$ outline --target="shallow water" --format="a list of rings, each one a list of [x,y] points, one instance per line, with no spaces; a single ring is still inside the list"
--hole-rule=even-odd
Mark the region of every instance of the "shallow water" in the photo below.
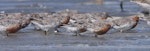
[[[41,0],[43,1],[39,0],[30,0],[32,1],[28,0],[19,0],[21,1],[17,0],[13,0],[9,1],[11,0],[8,0],[4,1],[6,0],[1,0],[0,3],[0,11],[13,12],[53,12],[62,10],[67,9],[73,9],[77,10],[81,12],[113,12],[117,13],[115,12],[120,12],[120,9],[118,3],[119,5],[119,1],[106,0],[102,5],[94,2],[94,0],[74,0],[76,1],[68,0],[61,0],[63,1],[57,0]],[[140,7],[138,6],[137,5],[130,2],[125,2],[124,5],[125,11],[130,12],[137,12],[141,9],[138,8]]]
[[[150,36],[149,32],[150,30],[150,26],[147,25],[146,22],[142,21],[140,21],[137,27],[128,32],[122,33],[110,31],[106,34],[104,35],[100,35],[99,38],[96,38],[92,36],[95,34],[89,33],[83,33],[82,36],[73,36],[72,37],[73,33],[57,33],[56,35],[53,33],[49,33],[49,35],[44,35],[44,32],[40,31],[37,31],[33,30],[33,27],[29,27],[22,30],[14,34],[10,34],[10,36],[8,37],[1,36],[0,39],[0,46],[3,48],[0,50],[14,50],[9,48],[20,49],[18,48],[26,50],[28,49],[33,50],[40,48],[44,50],[49,48],[52,49],[52,48],[67,49],[67,47],[70,47],[70,49],[74,48],[79,49],[83,48],[88,49],[92,49],[92,47],[94,48],[101,49],[103,46],[103,48],[108,50],[111,49],[115,49],[113,50],[120,48],[119,46],[127,48],[130,46],[133,48],[133,47],[137,47],[135,49],[139,49],[142,45],[144,48],[150,45]],[[66,9],[73,9],[77,10],[82,13],[87,12],[108,12],[110,15],[115,16],[124,16],[135,15],[142,10],[139,6],[133,3],[129,2],[129,0],[126,0],[124,4],[125,12],[120,12],[119,4],[118,0],[105,0],[104,4],[103,5],[99,4],[95,4],[93,0],[54,0],[0,0],[0,11],[2,12],[4,11],[8,13],[15,12],[22,12],[26,13],[37,12],[54,12]],[[88,47],[90,46],[91,48]],[[114,47],[111,47],[112,46]],[[63,48],[60,48],[61,47]],[[79,48],[80,47],[82,48]],[[86,47],[88,48],[85,48]],[[108,48],[109,47],[111,48]]]

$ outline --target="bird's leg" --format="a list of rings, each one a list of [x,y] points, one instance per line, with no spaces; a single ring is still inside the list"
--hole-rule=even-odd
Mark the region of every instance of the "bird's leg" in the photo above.
[[[123,4],[123,0],[120,0],[120,6],[121,12],[124,12]]]
[[[120,30],[121,33],[123,33],[123,30]]]
[[[7,38],[9,36],[7,32],[6,33]]]
[[[99,36],[96,34],[93,36],[96,38]]]
[[[81,35],[78,30],[76,33],[76,36],[81,36]]]
[[[72,36],[78,36],[79,33],[77,32],[74,33],[76,34]]]
[[[44,31],[44,34],[47,35],[47,31]]]
[[[78,33],[79,36],[82,36],[80,35],[82,34]]]
[[[74,36],[77,36],[78,34],[76,31]]]

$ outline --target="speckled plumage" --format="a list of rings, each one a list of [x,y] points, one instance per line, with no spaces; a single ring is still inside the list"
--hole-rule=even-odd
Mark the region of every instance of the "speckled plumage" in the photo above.
[[[137,24],[139,20],[139,17],[137,16],[128,16],[130,17],[126,17],[114,20],[112,21],[113,25],[114,23],[113,28],[120,31],[121,32],[129,30],[135,28],[135,27]]]
[[[32,18],[35,19],[30,23],[33,23],[31,24],[35,26],[34,27],[38,28],[44,31],[45,33],[46,35],[48,31],[57,32],[57,28],[63,24],[67,24],[70,18],[70,17],[56,14],[48,14],[42,15],[39,13],[35,13],[37,14],[33,14]]]
[[[3,13],[3,14],[1,14],[0,19],[2,19],[0,20],[0,29],[2,29],[0,30],[2,33],[4,33],[8,35],[8,33],[15,33],[21,29],[27,27],[30,23],[31,20],[29,19],[29,17],[26,17],[26,16],[24,17],[24,14],[23,13]],[[29,20],[28,20],[29,19]]]
[[[79,36],[81,32],[82,33],[86,31],[90,31],[91,32],[96,33],[96,35],[101,35],[106,33],[111,27],[111,25],[107,25],[106,27],[106,24],[100,23],[100,22],[104,20],[107,19],[108,16],[107,13],[87,13],[83,14],[75,14],[71,16],[70,17],[70,23],[69,21],[68,25],[64,26],[61,27],[65,28],[70,32],[76,33],[76,35],[79,34]],[[103,19],[104,17],[105,19]]]

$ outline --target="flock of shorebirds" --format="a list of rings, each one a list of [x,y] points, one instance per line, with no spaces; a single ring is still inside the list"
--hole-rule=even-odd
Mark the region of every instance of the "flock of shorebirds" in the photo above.
[[[42,30],[46,36],[48,33],[49,32],[55,32],[55,33],[59,32],[61,28],[67,31],[68,32],[75,33],[75,35],[81,35],[79,34],[87,31],[91,32],[95,34],[95,37],[97,37],[97,35],[102,35],[106,33],[112,28],[113,28],[121,32],[126,31],[132,29],[138,24],[139,18],[138,16],[133,16],[125,17],[121,18],[121,17],[116,19],[110,16],[105,12],[101,13],[78,13],[78,11],[74,10],[65,10],[63,11],[57,12],[52,14],[48,13],[33,13],[29,14],[17,13],[4,13],[0,15],[1,23],[0,25],[1,31],[2,32],[8,36],[9,33],[14,33],[26,27],[30,24],[36,28],[34,29]]]
[[[120,32],[127,31],[132,29],[135,28],[138,23],[140,19],[140,16],[136,15],[125,17],[120,17],[118,18],[110,16],[109,14],[105,12],[99,13],[78,13],[78,11],[74,10],[62,10],[64,11],[60,11],[55,13],[32,13],[28,14],[18,13],[1,13],[0,16],[0,30],[1,34],[4,34],[8,36],[10,32],[11,33],[15,33],[24,28],[25,28],[30,25],[30,26],[34,26],[35,28],[35,29],[43,31],[45,35],[49,34],[49,32],[53,32],[56,33],[61,31],[58,29],[63,29],[67,31],[68,32],[74,33],[76,36],[79,35],[81,34],[79,33],[87,32],[87,31],[92,33],[95,34],[95,37],[99,36],[97,35],[102,35],[106,33],[111,29],[114,29]],[[147,20],[150,20],[147,16],[146,19],[144,17],[144,21],[145,19],[149,25],[150,23],[150,21]],[[134,1],[136,0],[134,0],[132,0]],[[140,0],[137,0],[138,1]]]

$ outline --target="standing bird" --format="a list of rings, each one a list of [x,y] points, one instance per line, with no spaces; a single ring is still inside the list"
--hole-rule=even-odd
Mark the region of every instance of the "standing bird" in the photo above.
[[[79,36],[81,35],[79,34],[87,31],[86,26],[84,26],[80,24],[74,23],[74,24],[62,26],[59,28],[65,28],[63,29],[67,31],[65,32],[67,32],[75,33],[75,37],[76,36],[80,35]]]
[[[54,24],[56,23],[46,24],[48,25],[40,23],[40,21],[31,21],[32,24],[43,31],[44,31],[44,34],[47,35],[48,33],[48,31],[58,32],[57,29],[59,25],[56,24],[58,23]]]
[[[21,29],[22,29],[22,25],[21,27],[22,23],[18,23],[17,25],[6,27],[4,26],[0,28],[3,28],[3,32],[4,30],[7,36],[8,36],[9,33],[15,33]]]
[[[102,35],[106,33],[111,29],[111,25],[110,24],[106,24],[100,23],[96,22],[98,23],[94,23],[88,24],[87,28],[87,32],[88,31],[95,33],[95,37],[98,37],[98,35]]]
[[[139,21],[139,17],[137,16],[131,16],[127,17],[116,19],[112,21],[110,21],[114,24],[112,25],[114,29],[119,30],[121,32],[129,30],[135,28]]]
[[[15,33],[21,29],[27,27],[22,25],[26,24],[27,23],[22,21],[28,21],[24,19],[20,19],[24,17],[22,17],[22,14],[18,13],[20,14],[16,13],[5,13],[8,14],[4,16],[0,16],[0,32],[3,33],[4,33],[8,36],[9,33]]]
[[[65,17],[60,15],[55,14],[55,13],[51,15],[50,14],[42,15],[40,14],[42,13],[38,13],[36,14],[32,14],[35,15],[31,17],[35,20],[31,21],[32,25],[34,25],[35,28],[38,28],[42,30],[43,32],[44,30],[44,34],[47,35],[49,31],[56,32],[58,32],[57,28],[58,28],[63,24],[67,24],[69,19],[71,18],[69,16]]]
[[[88,16],[87,18],[85,14],[74,14],[74,15],[67,17],[70,18],[68,24],[64,24],[66,25],[59,27],[65,30],[66,30],[66,32],[76,33],[75,34],[75,36],[80,35],[80,33],[82,33],[86,31],[86,26],[82,25],[85,24],[87,21]]]

